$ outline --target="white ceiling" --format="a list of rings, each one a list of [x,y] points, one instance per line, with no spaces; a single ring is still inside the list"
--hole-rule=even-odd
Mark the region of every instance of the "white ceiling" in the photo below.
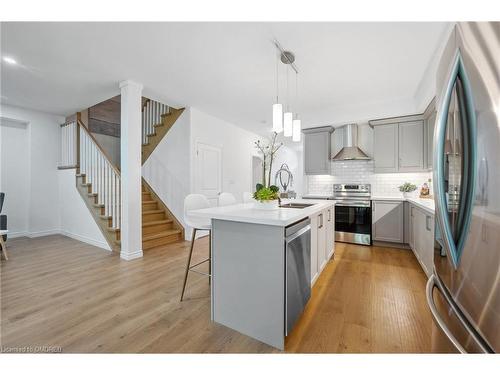
[[[305,127],[366,119],[369,113],[374,116],[403,114],[416,109],[415,95],[427,67],[449,28],[448,23],[1,23],[1,56],[11,56],[20,63],[16,67],[2,62],[1,102],[63,115],[67,115],[120,93],[117,84],[122,80],[131,79],[144,84],[144,95],[178,106],[192,106],[255,132],[270,130],[272,104],[275,96],[275,48],[271,42],[276,37],[284,47],[294,52],[300,73],[298,109]],[[281,82],[284,87],[286,69],[281,65]],[[291,93],[295,91],[294,75],[290,74]]]

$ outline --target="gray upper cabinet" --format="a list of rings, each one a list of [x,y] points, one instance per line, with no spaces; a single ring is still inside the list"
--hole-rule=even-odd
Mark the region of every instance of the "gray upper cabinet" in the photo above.
[[[331,134],[333,131],[333,127],[327,126],[329,127],[324,127],[304,130],[304,170],[306,175],[328,175],[331,171],[330,164],[331,166]]]
[[[398,172],[398,126],[397,122],[392,124],[376,125],[373,132],[374,138],[373,150],[374,166],[375,172]]]
[[[398,124],[399,130],[399,172],[407,172],[420,171],[424,169],[424,128],[423,121],[419,120],[420,121],[413,121],[400,123]]]
[[[433,167],[433,149],[434,133],[435,123],[437,115],[435,109],[425,121],[426,135],[426,169],[431,170]]]
[[[374,137],[374,142],[373,146],[374,154],[374,169],[375,173],[407,172],[417,172],[427,169],[427,133],[424,126],[424,119],[423,115],[412,115],[402,117],[374,120],[368,122],[373,129]]]

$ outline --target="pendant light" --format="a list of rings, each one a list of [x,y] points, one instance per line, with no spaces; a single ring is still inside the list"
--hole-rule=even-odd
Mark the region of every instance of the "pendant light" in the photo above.
[[[289,91],[288,66],[287,65],[287,112],[284,113],[284,136],[287,137],[291,137],[293,134],[293,114],[290,110]]]
[[[283,131],[283,111],[282,104],[279,103],[279,77],[278,64],[279,66],[278,59],[278,54],[276,57],[276,103],[272,105],[273,109],[273,132],[280,133]]]
[[[292,129],[292,140],[295,142],[300,142],[301,138],[301,121],[299,117],[298,113],[296,113],[296,119],[293,120]],[[295,106],[297,109],[298,105],[298,73],[296,73],[296,97]]]

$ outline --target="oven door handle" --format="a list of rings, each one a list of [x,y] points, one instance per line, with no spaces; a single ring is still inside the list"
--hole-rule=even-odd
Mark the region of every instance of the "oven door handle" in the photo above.
[[[368,208],[370,207],[370,203],[362,202],[336,202],[335,205],[339,207],[359,207]]]

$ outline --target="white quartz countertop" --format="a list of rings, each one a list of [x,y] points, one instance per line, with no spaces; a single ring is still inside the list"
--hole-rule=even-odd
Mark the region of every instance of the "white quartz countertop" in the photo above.
[[[300,203],[313,204],[312,206],[304,208],[279,208],[271,210],[258,209],[254,207],[254,203],[249,203],[218,207],[213,207],[204,209],[188,211],[190,215],[198,217],[239,222],[268,225],[281,226],[287,226],[303,219],[314,215],[325,209],[334,205],[334,201],[294,199],[292,200],[282,200],[282,204],[289,203]]]
[[[410,197],[406,198],[401,196],[400,197],[388,196],[372,196],[371,199],[374,200],[398,201],[407,201],[427,211],[433,215],[435,211],[435,205],[433,199],[422,198],[416,197]]]

